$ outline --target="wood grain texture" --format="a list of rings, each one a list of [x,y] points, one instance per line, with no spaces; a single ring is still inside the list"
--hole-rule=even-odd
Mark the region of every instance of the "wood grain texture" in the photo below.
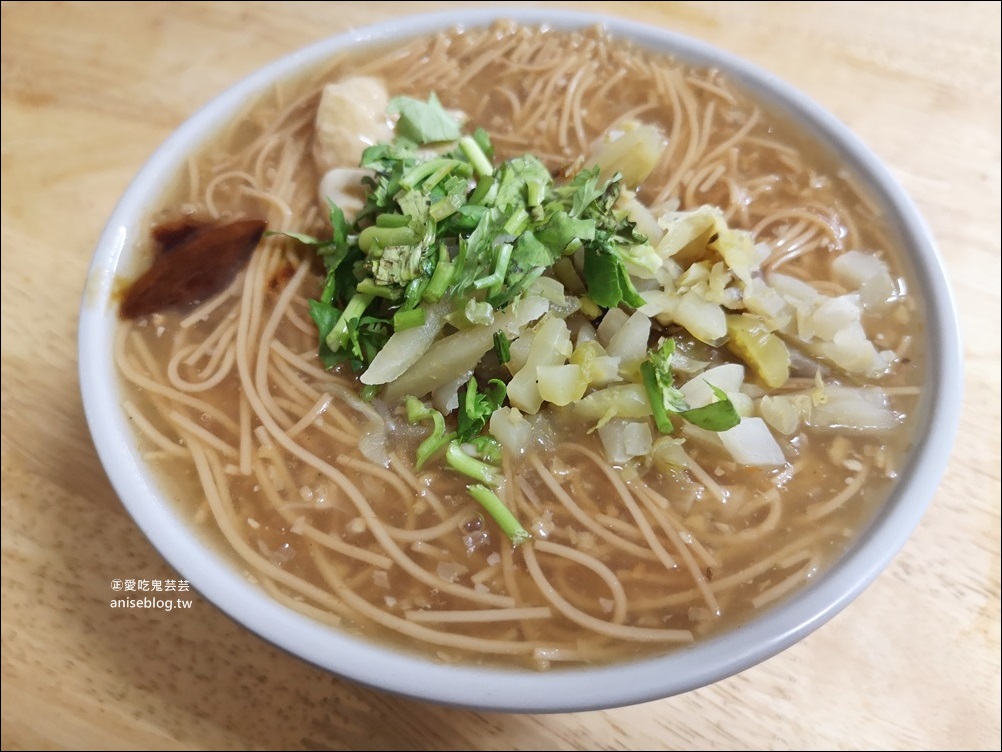
[[[675,698],[610,711],[554,715],[495,715],[448,709],[400,699],[339,680],[270,646],[197,597],[190,611],[114,611],[108,605],[111,578],[171,578],[171,570],[128,517],[105,477],[87,432],[77,384],[75,326],[89,255],[119,195],[151,151],[198,106],[262,64],[315,40],[377,20],[449,6],[440,2],[388,3],[93,3],[2,2],[2,15],[2,618],[2,748],[293,749],[663,749],[686,748],[853,749],[866,748],[999,749],[1000,735],[1000,13],[999,3],[530,3],[534,6],[582,7],[649,22],[706,40],[763,66],[806,92],[848,124],[884,159],[917,203],[937,237],[956,297],[966,351],[964,408],[954,456],[929,512],[885,573],[848,609],[794,648],[733,678]]]

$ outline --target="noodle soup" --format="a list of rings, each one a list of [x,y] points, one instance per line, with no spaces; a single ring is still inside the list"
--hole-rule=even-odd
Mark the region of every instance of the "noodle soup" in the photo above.
[[[267,220],[269,233],[222,290],[190,307],[169,308],[121,322],[115,359],[126,387],[124,403],[146,455],[180,505],[275,600],[322,623],[448,661],[534,668],[616,662],[669,651],[732,629],[815,580],[859,536],[891,489],[909,446],[922,373],[922,310],[906,282],[907,272],[880,213],[831,155],[715,70],[695,68],[593,31],[571,33],[505,24],[423,37],[389,49],[353,53],[272,92],[194,157],[150,223],[162,228],[181,216],[211,223],[244,216]],[[537,300],[546,311],[508,330],[509,360],[487,358],[444,384],[421,372],[446,349],[433,343],[392,379],[372,385],[347,361],[326,368],[312,301],[325,295],[325,269],[303,237],[330,238],[318,126],[327,84],[349,80],[380,81],[390,94],[424,102],[432,94],[472,132],[480,127],[490,139],[495,164],[532,153],[561,187],[596,163],[605,176],[635,169],[615,145],[648,132],[649,169],[617,193],[615,209],[664,265],[646,275],[638,252],[621,263],[641,304],[597,305],[586,262],[568,252],[506,309],[498,305],[489,316],[516,318]],[[453,444],[489,468],[481,485],[435,456],[421,464],[435,409],[452,432],[471,375],[507,382],[507,395],[482,430],[503,450],[490,462],[461,441]],[[677,387],[644,382],[644,364],[667,363],[674,347],[671,373],[686,404],[666,431],[643,392]],[[482,297],[450,307],[438,340],[477,329]],[[712,429],[685,416],[724,401],[745,428]],[[517,519],[525,536],[512,538],[470,487],[482,486]],[[546,381],[589,373],[578,395],[566,400]],[[755,253],[743,262],[718,244],[735,232]],[[343,206],[364,201],[364,184],[338,193]],[[768,353],[785,351],[785,377],[777,377]],[[536,370],[525,397],[522,369]],[[725,337],[712,336],[717,319],[726,321]],[[552,329],[559,346],[539,345]],[[407,395],[423,406],[409,417]]]

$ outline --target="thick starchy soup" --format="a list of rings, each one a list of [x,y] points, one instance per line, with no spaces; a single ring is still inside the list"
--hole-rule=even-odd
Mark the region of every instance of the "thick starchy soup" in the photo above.
[[[612,39],[597,28],[574,33],[498,23],[490,28],[458,30],[346,54],[269,92],[195,155],[151,218],[132,279],[124,280],[116,352],[125,405],[145,456],[193,523],[276,601],[334,627],[450,662],[488,663],[542,670],[667,652],[735,627],[811,583],[860,535],[890,490],[906,455],[921,387],[923,319],[892,231],[835,156],[721,75]]]

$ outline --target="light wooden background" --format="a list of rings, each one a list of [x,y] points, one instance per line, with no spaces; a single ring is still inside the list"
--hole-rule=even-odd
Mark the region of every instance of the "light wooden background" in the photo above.
[[[101,468],[85,427],[75,368],[75,325],[89,254],[116,200],[146,157],[194,109],[242,76],[285,53],[351,26],[450,5],[446,3],[312,3],[302,2],[94,3],[6,2],[2,4],[2,699],[2,748],[577,749],[701,748],[848,749],[872,748],[1000,749],[1000,5],[996,3],[713,3],[701,2],[531,3],[605,11],[685,32],[750,59],[804,90],[850,125],[887,163],[915,199],[939,241],[957,300],[966,349],[965,403],[955,453],[929,513],[888,570],[848,609],[799,645],[738,676],[683,696],[612,711],[558,715],[492,715],[436,707],[385,695],[341,681],[269,646],[199,598],[187,612],[115,612],[107,606],[113,577],[167,579],[172,573],[123,511]]]

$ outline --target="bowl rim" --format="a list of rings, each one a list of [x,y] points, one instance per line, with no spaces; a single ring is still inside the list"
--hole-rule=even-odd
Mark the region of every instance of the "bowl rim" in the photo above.
[[[87,422],[103,466],[125,508],[160,554],[207,600],[259,636],[297,656],[335,674],[384,691],[451,706],[505,712],[570,712],[617,707],[668,697],[702,687],[745,670],[790,647],[836,615],[870,585],[906,542],[928,507],[945,470],[959,423],[962,385],[962,348],[953,298],[935,241],[916,207],[884,163],[840,121],[800,91],[756,65],[708,43],[656,26],[596,13],[503,7],[410,15],[345,32],[286,55],[257,70],[210,100],[170,135],[141,168],[119,200],[99,240],[87,276],[78,327],[79,377]],[[121,407],[119,381],[112,359],[116,318],[113,302],[115,273],[147,210],[154,206],[181,159],[243,107],[249,96],[342,50],[430,33],[455,26],[478,27],[500,19],[567,30],[602,24],[611,34],[696,64],[717,66],[756,95],[785,111],[835,147],[891,215],[899,231],[923,297],[929,343],[928,384],[916,422],[918,438],[886,505],[841,559],[810,586],[736,630],[657,657],[605,666],[559,669],[547,672],[441,664],[407,651],[374,643],[324,626],[275,602],[262,590],[248,582],[227,556],[208,547],[165,495],[138,455],[134,434]]]

